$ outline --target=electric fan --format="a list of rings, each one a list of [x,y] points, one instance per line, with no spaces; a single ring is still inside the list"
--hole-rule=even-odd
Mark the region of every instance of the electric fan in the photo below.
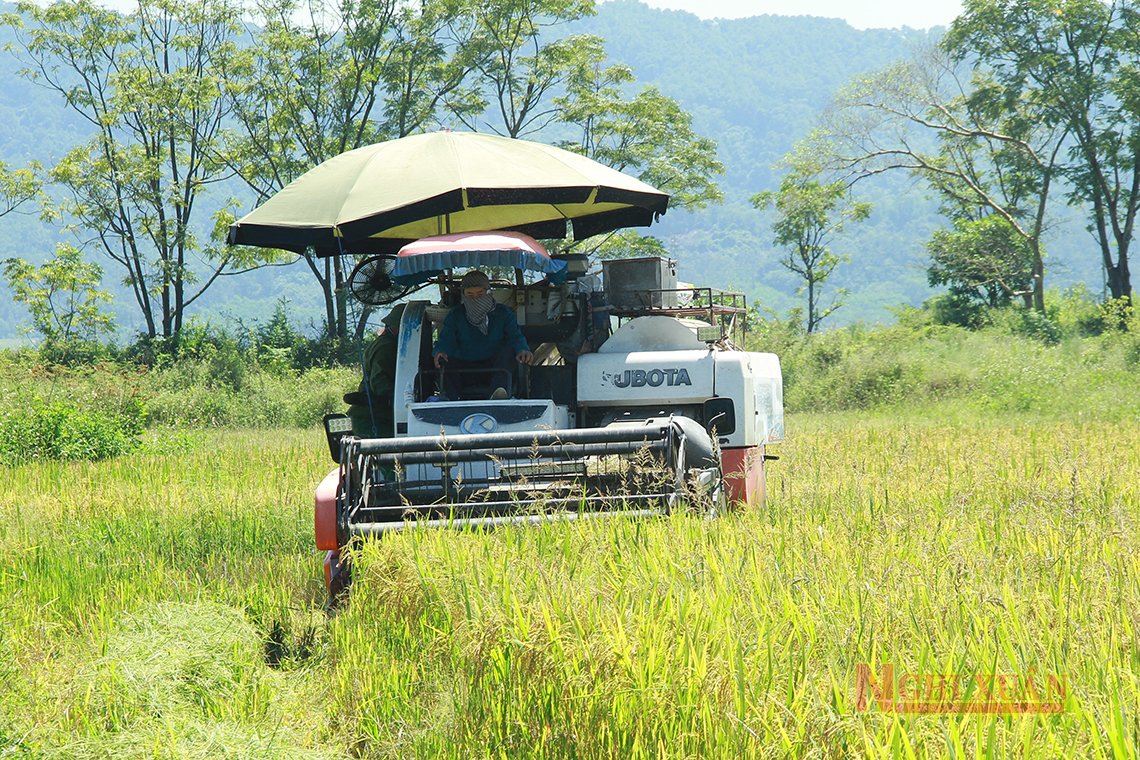
[[[352,271],[348,283],[349,289],[355,298],[362,303],[371,306],[378,306],[394,302],[407,293],[410,289],[390,279],[395,260],[393,255],[374,255],[361,260]]]

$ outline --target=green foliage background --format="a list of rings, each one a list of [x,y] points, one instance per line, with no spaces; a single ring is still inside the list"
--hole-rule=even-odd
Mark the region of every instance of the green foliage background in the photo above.
[[[598,5],[598,14],[567,26],[566,33],[591,33],[603,36],[610,59],[633,66],[638,85],[656,85],[694,115],[695,131],[716,141],[728,174],[720,179],[726,203],[693,214],[673,210],[649,231],[662,238],[679,262],[682,281],[744,290],[751,300],[783,312],[795,305],[796,280],[778,264],[780,252],[771,243],[770,217],[753,209],[747,200],[757,192],[776,189],[780,172],[771,167],[810,129],[812,115],[825,105],[830,94],[853,76],[906,56],[912,47],[930,41],[941,30],[856,30],[839,19],[766,16],[704,22],[685,12],[652,9],[636,0],[613,0]],[[901,303],[916,305],[933,293],[924,278],[925,240],[940,223],[935,203],[903,176],[893,176],[856,188],[859,199],[874,204],[873,216],[834,245],[836,254],[850,254],[852,262],[837,269],[833,284],[850,289],[849,305],[835,313],[832,324],[893,320],[890,309]],[[11,56],[0,54],[0,160],[19,167],[33,158],[49,164],[87,133],[48,93],[18,77]],[[319,293],[303,265],[266,269],[217,283],[195,309],[201,317],[266,318],[279,298],[288,299],[295,314],[319,327],[321,316]],[[1058,208],[1052,236],[1047,242],[1048,287],[1083,281],[1098,293],[1102,284],[1098,259],[1086,241],[1078,214]],[[0,221],[0,260],[14,255],[39,264],[54,247],[59,235],[33,215],[10,214]],[[13,337],[25,315],[17,305],[0,298],[0,339]],[[122,342],[133,339],[134,307],[122,291],[115,307]],[[244,195],[237,185],[217,195]],[[8,41],[9,30],[1,29],[0,46]],[[15,6],[0,2],[0,12],[11,12]]]
[[[943,30],[856,30],[841,20],[807,17],[758,16],[746,19],[702,21],[687,12],[655,10],[635,0],[615,0],[600,5],[598,16],[576,24],[605,38],[610,57],[633,64],[639,81],[655,84],[693,113],[696,131],[717,141],[728,172],[722,181],[726,203],[694,215],[670,212],[654,230],[680,260],[680,277],[695,283],[738,288],[765,306],[783,312],[800,302],[792,296],[798,282],[777,263],[781,252],[772,245],[771,216],[756,212],[747,201],[755,192],[777,189],[782,171],[771,167],[811,129],[813,115],[825,106],[830,95],[854,76],[908,56],[913,48],[935,41]],[[937,203],[900,172],[855,187],[857,199],[873,203],[873,215],[834,244],[834,253],[851,255],[851,264],[836,269],[833,284],[851,289],[848,305],[831,317],[833,326],[860,321],[892,321],[891,309],[903,302],[916,306],[933,293],[925,281],[925,241],[944,221],[937,213]],[[1047,287],[1064,287],[1080,281],[1099,293],[1102,281],[1097,253],[1086,239],[1081,216],[1059,205],[1051,212],[1052,230],[1046,241]]]

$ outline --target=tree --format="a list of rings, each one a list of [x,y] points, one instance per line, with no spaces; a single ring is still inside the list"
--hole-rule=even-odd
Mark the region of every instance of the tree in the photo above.
[[[623,229],[590,239],[588,254],[598,259],[638,258],[643,257],[669,257],[669,252],[664,242],[654,236],[640,234],[633,229]]]
[[[629,66],[609,63],[601,37],[580,35],[542,43],[550,28],[594,12],[592,0],[510,0],[499,4],[483,4],[477,15],[486,51],[478,68],[487,82],[485,104],[495,131],[514,138],[549,131],[574,137],[557,139],[554,144],[629,174],[671,195],[671,206],[691,210],[724,200],[714,178],[726,171],[717,157],[716,143],[697,134],[692,127],[692,116],[655,87],[646,86],[630,98],[626,92],[636,80]],[[603,258],[667,254],[660,240],[628,230],[583,244],[547,241],[548,248],[563,251],[587,247]],[[471,127],[478,120],[469,116],[460,119]]]
[[[936,230],[928,244],[931,261],[927,279],[932,286],[948,285],[951,294],[958,298],[981,303],[991,308],[1008,305],[1012,298],[1022,297],[1027,308],[1032,308],[1034,253],[1025,240],[1000,216],[992,214],[979,220],[958,220],[951,229]]]
[[[779,191],[762,191],[751,198],[754,207],[761,209],[775,208],[776,216],[772,226],[775,234],[774,243],[789,250],[781,264],[804,281],[796,294],[808,293],[806,332],[812,334],[821,321],[843,305],[838,299],[844,294],[840,291],[829,307],[820,307],[821,288],[839,264],[848,259],[831,253],[827,245],[843,231],[846,223],[863,221],[871,214],[871,204],[853,202],[846,186],[842,182],[824,183],[793,171],[782,179]]]
[[[479,60],[472,21],[463,4],[446,0],[426,0],[413,6],[394,0],[346,0],[338,3],[262,0],[248,25],[253,43],[230,61],[228,101],[237,125],[234,136],[222,158],[263,201],[309,169],[341,153],[379,141],[409,135],[430,125],[446,99],[462,115],[478,100],[461,88]],[[344,251],[309,251],[302,255],[324,295],[328,336],[347,337],[347,302]]]
[[[227,160],[262,200],[313,166],[344,151],[384,139],[397,138],[423,129],[439,115],[473,128],[482,123],[509,137],[530,136],[554,125],[571,124],[582,129],[582,138],[559,144],[623,170],[674,194],[674,203],[693,209],[722,198],[712,176],[723,172],[713,143],[694,134],[690,117],[675,102],[649,87],[631,101],[624,98],[619,87],[634,81],[628,67],[603,68],[605,53],[601,39],[587,35],[548,40],[551,29],[593,11],[590,0],[509,0],[493,3],[462,3],[451,0],[427,0],[412,9],[394,0],[347,3],[304,15],[297,0],[268,0],[258,7],[259,28],[250,28],[256,43],[243,55],[231,96],[241,133]],[[346,335],[347,312],[341,259],[330,251],[310,251],[304,256],[324,292],[330,337]]]
[[[42,192],[41,166],[34,162],[24,169],[11,169],[4,162],[0,161],[0,217],[16,211],[20,206],[29,201],[41,196]]]
[[[632,99],[625,96],[624,88],[635,81],[632,70],[621,64],[607,64],[604,49],[590,47],[583,50],[566,82],[565,92],[553,100],[558,122],[577,131],[575,138],[556,141],[558,146],[630,174],[671,195],[670,206],[691,211],[723,201],[723,194],[714,178],[726,171],[717,156],[716,142],[697,134],[692,127],[692,115],[682,109],[678,103],[652,86],[643,87]],[[602,258],[613,258],[668,254],[660,239],[626,230],[586,244]]]
[[[604,55],[602,39],[591,35],[578,35],[549,40],[551,28],[594,14],[594,0],[501,0],[500,2],[475,4],[473,12],[476,29],[475,41],[481,51],[476,57],[481,86],[478,90],[481,108],[470,108],[455,114],[468,128],[477,129],[478,121],[487,124],[498,134],[519,138],[539,131],[558,118],[559,110],[550,95],[566,84],[583,62]]]
[[[33,329],[41,334],[48,344],[65,347],[73,342],[92,342],[114,331],[112,316],[101,311],[101,305],[111,301],[111,295],[100,288],[103,271],[98,265],[84,262],[80,251],[72,246],[62,245],[57,248],[56,256],[37,268],[22,259],[14,258],[4,261],[4,273],[17,303],[23,303],[30,313]]]
[[[724,167],[717,157],[716,142],[697,134],[692,127],[692,115],[682,109],[678,103],[652,86],[643,87],[632,99],[626,99],[622,88],[635,80],[630,68],[620,64],[605,65],[604,52],[597,52],[582,61],[567,84],[567,92],[554,101],[559,114],[558,121],[577,130],[576,139],[558,141],[558,145],[618,170],[636,175],[639,179],[671,195],[671,205],[688,210],[700,209],[723,200],[723,194],[713,177],[724,174]]]
[[[205,0],[187,6],[170,0],[141,0],[135,11],[125,17],[94,5],[88,0],[61,0],[45,8],[28,1],[18,4],[19,15],[7,15],[3,22],[14,30],[23,76],[59,94],[67,106],[92,125],[93,137],[70,150],[49,172],[49,180],[63,187],[70,196],[62,211],[75,221],[77,232],[89,234],[120,270],[142,313],[148,335],[178,339],[185,310],[221,276],[236,273],[261,261],[261,252],[218,245],[217,228],[225,229],[226,208],[216,215],[213,230],[200,220],[200,200],[211,185],[225,178],[224,167],[215,160],[226,114],[221,87],[223,63],[237,50],[238,9],[222,0]]]
[[[942,44],[958,61],[975,60],[987,70],[994,84],[988,99],[1007,108],[1013,103],[1028,103],[1043,124],[1069,135],[1068,158],[1063,167],[1070,202],[1089,207],[1089,228],[1097,240],[1111,296],[1130,300],[1132,292],[1128,260],[1140,201],[1140,14],[1133,0],[966,0],[964,12],[952,25]]]
[[[941,195],[943,212],[953,219],[976,220],[993,213],[1002,218],[1033,252],[1033,307],[1044,312],[1044,266],[1041,243],[1046,227],[1049,194],[1060,172],[1059,160],[1067,133],[1066,125],[1043,121],[1037,103],[998,98],[998,88],[986,68],[969,69],[939,49],[918,50],[913,58],[860,78],[839,92],[821,115],[818,129],[800,146],[789,161],[802,172],[826,171],[847,185],[893,170],[911,171]]]

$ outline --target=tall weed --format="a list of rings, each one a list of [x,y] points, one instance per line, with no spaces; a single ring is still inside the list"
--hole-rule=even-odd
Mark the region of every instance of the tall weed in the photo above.
[[[119,455],[137,447],[142,429],[142,417],[104,411],[97,408],[83,408],[59,400],[49,404],[35,398],[29,403],[0,412],[0,464],[10,465],[36,459],[79,460],[97,460]]]
[[[789,412],[820,411],[887,410],[898,407],[939,409],[949,402],[980,415],[1033,413],[1057,419],[1075,418],[1106,420],[1129,419],[1140,403],[1140,331],[1106,330],[1091,336],[1072,335],[1057,340],[1055,331],[1042,336],[1022,327],[1026,318],[1039,326],[1041,319],[1020,313],[1015,331],[1008,322],[979,330],[903,320],[898,326],[873,328],[858,326],[800,338],[785,344],[780,355],[784,376],[786,405]],[[770,350],[761,340],[750,344],[756,350]]]
[[[152,423],[159,426],[221,427],[228,426],[261,428],[314,426],[319,422],[324,414],[344,410],[343,394],[354,389],[359,381],[358,372],[350,368],[312,369],[302,372],[272,373],[256,367],[244,370],[239,388],[226,383],[213,384],[205,377],[203,367],[191,363],[181,364],[148,374],[142,385]]]
[[[344,410],[343,394],[356,388],[360,376],[355,368],[337,367],[302,370],[265,368],[255,359],[207,344],[196,355],[156,367],[112,363],[71,367],[42,365],[34,352],[0,352],[0,414],[10,414],[5,426],[11,436],[24,436],[33,416],[41,429],[48,419],[62,419],[62,412],[49,413],[34,405],[39,398],[47,407],[59,403],[76,414],[75,426],[124,418],[114,424],[128,432],[142,424],[158,428],[185,427],[196,428],[229,426],[263,428],[302,427],[317,425],[324,414]]]
[[[13,464],[34,459],[97,460],[118,455],[135,448],[147,420],[145,405],[138,391],[137,373],[110,371],[103,367],[45,367],[39,364],[36,354],[26,351],[0,354],[0,463]]]

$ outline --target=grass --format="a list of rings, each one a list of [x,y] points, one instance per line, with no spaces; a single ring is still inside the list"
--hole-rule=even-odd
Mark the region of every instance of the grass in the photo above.
[[[268,433],[203,433],[178,436],[174,453],[152,433],[137,453],[102,462],[42,462],[0,470],[0,643],[4,696],[0,698],[0,753],[37,757],[333,757],[310,718],[322,708],[318,689],[311,680],[266,665],[265,643],[286,630],[298,640],[312,639],[324,625],[319,561],[306,530],[311,522],[311,482],[325,473],[318,440],[311,432],[275,431]]]
[[[968,410],[947,421],[936,415],[794,414],[770,475],[768,506],[711,522],[683,514],[652,521],[615,520],[479,533],[413,532],[364,546],[357,557],[358,579],[346,610],[326,621],[319,554],[311,547],[311,492],[330,465],[317,431],[190,432],[171,442],[152,430],[136,452],[100,463],[37,462],[0,470],[0,757],[920,757],[1133,758],[1137,754],[1140,675],[1140,424],[1135,419],[1076,423],[1020,416],[1001,423]],[[855,710],[855,672],[860,663],[928,673],[1065,673],[1072,691],[1060,715],[900,716]]]
[[[997,417],[1055,421],[1084,420],[1131,420],[1140,406],[1140,321],[1132,332],[1111,331],[1094,337],[1067,336],[1054,346],[1023,336],[992,330],[977,332],[945,326],[867,328],[860,326],[818,334],[808,340],[761,334],[754,337],[751,349],[778,352],[783,366],[786,406],[790,412],[851,411],[886,409],[912,417],[926,415],[939,420],[948,412],[959,418]]]
[[[239,355],[213,355],[213,359],[190,358],[170,366],[157,369],[111,363],[70,367],[44,366],[33,352],[0,351],[0,455],[14,447],[4,447],[3,435],[13,428],[3,417],[28,418],[41,408],[61,405],[81,416],[98,417],[110,414],[129,419],[130,427],[197,429],[232,427],[267,429],[305,427],[318,423],[325,413],[343,410],[342,394],[357,389],[360,370],[349,367],[313,368],[302,371],[264,366]]]

